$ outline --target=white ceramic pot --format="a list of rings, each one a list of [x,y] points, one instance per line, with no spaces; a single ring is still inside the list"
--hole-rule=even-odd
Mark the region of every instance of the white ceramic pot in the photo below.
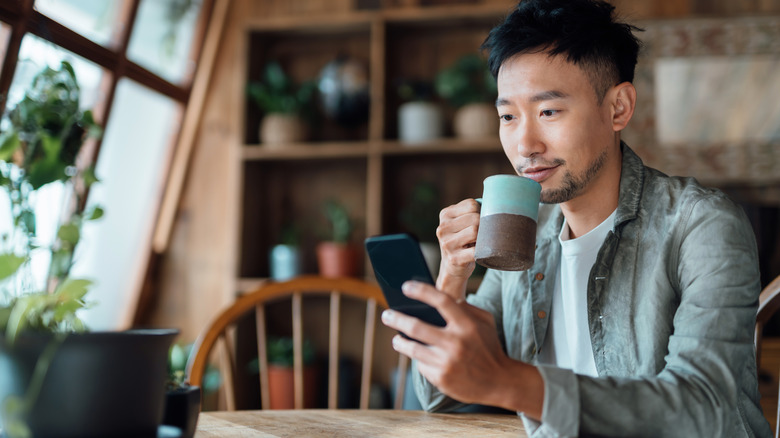
[[[296,115],[271,113],[264,116],[261,122],[259,133],[261,143],[272,147],[290,143],[302,142],[307,139],[308,130],[306,125],[300,117]]]
[[[301,260],[299,248],[293,245],[288,245],[280,244],[275,246],[271,249],[270,256],[270,263],[271,279],[278,281],[283,281],[291,279],[301,274]]]
[[[453,122],[453,129],[457,138],[468,139],[492,138],[498,136],[499,124],[499,120],[496,109],[493,105],[486,103],[475,103],[463,106],[456,111]]]
[[[442,137],[443,129],[443,114],[442,110],[438,105],[428,102],[410,102],[400,105],[398,112],[398,136],[400,141],[410,145],[428,142]]]

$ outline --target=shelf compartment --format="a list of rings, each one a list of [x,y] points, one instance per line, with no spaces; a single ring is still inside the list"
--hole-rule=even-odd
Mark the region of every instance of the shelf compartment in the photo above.
[[[367,179],[367,160],[363,158],[352,158],[343,157],[332,160],[250,161],[244,163],[243,206],[239,277],[269,277],[269,252],[273,245],[277,244],[282,231],[288,224],[294,223],[299,233],[304,273],[314,273],[318,271],[315,253],[316,244],[328,235],[329,225],[324,213],[324,202],[329,199],[336,199],[347,207],[354,226],[351,242],[362,242],[365,237],[366,209],[366,187],[361,182]]]
[[[325,66],[340,57],[348,58],[361,64],[370,87],[370,51],[371,29],[369,22],[356,22],[349,26],[341,27],[325,25],[310,29],[291,30],[253,29],[248,32],[247,75],[247,83],[262,79],[264,65],[271,61],[277,61],[296,84],[311,80],[317,80]],[[316,97],[311,109],[315,116],[309,124],[309,133],[311,142],[355,141],[365,141],[368,137],[368,116],[369,110],[367,106],[365,120],[350,126],[345,126],[328,118],[321,109],[319,101]],[[259,140],[258,129],[264,113],[247,96],[245,109],[244,144],[257,144]]]

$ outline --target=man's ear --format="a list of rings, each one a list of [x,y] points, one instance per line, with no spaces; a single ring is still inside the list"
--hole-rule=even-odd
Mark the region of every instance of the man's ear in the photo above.
[[[614,87],[611,91],[612,99],[612,124],[614,132],[619,132],[625,128],[632,117],[635,109],[636,99],[637,96],[635,87],[629,82],[624,82]]]

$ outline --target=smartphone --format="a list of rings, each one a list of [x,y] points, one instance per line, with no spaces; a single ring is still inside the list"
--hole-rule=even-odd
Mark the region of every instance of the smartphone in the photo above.
[[[365,240],[365,246],[377,280],[390,308],[408,315],[413,316],[427,323],[441,327],[445,326],[446,322],[434,307],[404,295],[401,289],[402,284],[409,280],[415,280],[430,284],[435,284],[422,253],[419,243],[416,238],[408,234],[392,234],[370,237]]]

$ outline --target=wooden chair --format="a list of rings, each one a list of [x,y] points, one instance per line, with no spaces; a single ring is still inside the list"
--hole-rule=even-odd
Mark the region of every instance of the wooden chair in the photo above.
[[[765,325],[770,319],[780,308],[780,275],[762,290],[759,297],[759,305],[756,320],[755,337],[756,357],[757,367],[760,367],[762,332]],[[778,409],[776,414],[775,433],[775,438],[780,438],[780,387],[778,390]]]
[[[359,408],[368,409],[378,304],[386,309],[386,303],[379,286],[351,278],[331,279],[313,276],[305,276],[283,282],[270,282],[243,296],[224,310],[209,324],[196,341],[187,368],[188,381],[194,385],[201,385],[209,356],[219,343],[222,347],[222,357],[226,362],[222,367],[226,406],[228,410],[235,410],[235,382],[233,373],[235,361],[234,346],[230,339],[230,330],[238,322],[254,312],[257,336],[257,349],[259,365],[261,405],[263,409],[269,408],[269,386],[267,349],[266,306],[284,299],[291,299],[292,315],[292,331],[294,358],[294,409],[304,408],[303,373],[303,298],[314,295],[329,296],[328,362],[328,390],[327,405],[329,409],[337,409],[338,395],[338,376],[340,323],[343,296],[365,300],[366,306],[363,340]],[[399,355],[395,408],[400,409],[403,401],[408,361],[407,356]]]

